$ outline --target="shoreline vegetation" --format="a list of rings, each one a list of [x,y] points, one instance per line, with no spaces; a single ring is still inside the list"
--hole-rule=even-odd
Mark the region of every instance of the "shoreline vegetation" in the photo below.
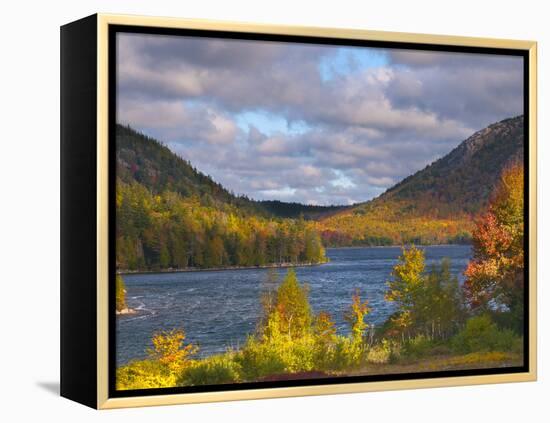
[[[121,315],[136,314],[137,311],[128,307],[126,301],[126,295],[127,291],[123,279],[120,275],[116,275],[115,286],[115,301],[116,305],[115,310],[116,315]]]
[[[450,260],[446,258],[426,269],[424,251],[414,246],[404,247],[386,285],[385,300],[395,304],[395,312],[380,326],[376,327],[368,321],[371,307],[357,287],[343,316],[349,327],[347,336],[337,332],[333,317],[326,310],[314,313],[309,303],[309,287],[299,281],[293,268],[289,268],[283,280],[273,268],[266,275],[266,289],[259,300],[263,310],[256,327],[242,347],[203,358],[197,358],[199,347],[188,341],[182,326],[153,333],[146,359],[132,361],[116,369],[116,385],[119,390],[208,385],[268,380],[282,380],[290,378],[390,373],[403,373],[460,369],[508,367],[520,364],[524,353],[524,266],[523,243],[524,237],[523,166],[517,162],[504,169],[487,209],[478,219],[472,235],[473,255],[464,273],[466,281],[459,285],[457,276],[452,276]],[[117,311],[126,308],[124,282],[121,275],[116,275]]]
[[[373,248],[402,248],[408,245],[415,245],[421,247],[438,247],[457,246],[472,245],[472,242],[459,242],[453,243],[448,242],[444,243],[420,244],[413,243],[409,244],[401,244],[379,245],[367,245],[347,246],[329,247],[325,247],[326,250],[337,249],[350,249]]]
[[[392,374],[495,367],[508,367],[520,364],[523,352],[523,334],[510,328],[504,323],[509,312],[487,309],[476,311],[467,306],[463,299],[467,295],[450,272],[450,260],[444,259],[427,271],[423,251],[413,246],[404,250],[387,283],[386,300],[396,303],[397,311],[380,327],[369,324],[368,317],[372,310],[368,301],[362,298],[359,289],[354,292],[344,315],[349,327],[349,335],[338,335],[332,316],[323,310],[314,315],[308,300],[309,288],[297,279],[294,269],[290,268],[282,281],[274,271],[268,272],[266,285],[273,287],[262,294],[260,300],[263,311],[255,330],[248,338],[242,347],[202,358],[196,358],[199,347],[187,341],[184,329],[178,328],[156,332],[152,339],[152,347],[147,350],[148,359],[132,361],[117,369],[116,383],[119,390],[203,385],[358,375]]]
[[[261,265],[241,266],[227,266],[207,268],[189,268],[175,269],[171,268],[161,269],[139,269],[135,270],[119,269],[116,272],[117,275],[134,275],[145,274],[168,273],[206,272],[212,271],[242,270],[292,268],[320,266],[331,262],[327,256],[324,261],[314,262],[305,262],[293,263],[289,262],[285,263],[274,263]],[[374,248],[401,248],[404,246],[396,244],[394,245],[376,245],[354,246],[330,247],[326,247],[325,250],[338,249],[351,249]],[[445,243],[439,244],[420,245],[420,247],[441,247],[461,245],[473,245],[470,243]]]
[[[165,269],[157,269],[147,270],[143,269],[137,270],[117,270],[117,275],[144,274],[167,273],[176,273],[199,272],[217,271],[238,270],[269,269],[271,269],[305,267],[319,266],[331,262],[327,257],[324,261],[314,262],[305,262],[293,263],[289,262],[281,263],[276,263],[260,265],[242,266],[227,266],[207,268],[193,268],[173,269],[169,268]]]

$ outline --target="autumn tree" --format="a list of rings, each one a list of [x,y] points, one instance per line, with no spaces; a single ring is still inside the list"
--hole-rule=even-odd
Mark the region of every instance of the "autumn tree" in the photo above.
[[[115,294],[116,306],[116,310],[119,311],[123,310],[127,308],[126,299],[126,291],[124,282],[121,275],[116,275],[115,284]]]
[[[315,337],[320,344],[327,345],[334,343],[337,331],[336,330],[336,326],[330,314],[325,311],[320,311],[315,317],[313,327],[313,333]]]
[[[185,345],[185,340],[186,336],[183,329],[175,329],[168,331],[161,331],[154,334],[152,338],[153,348],[147,351],[151,359],[156,360],[176,372],[185,368],[188,364],[189,357],[197,353],[199,348],[192,344]]]
[[[414,314],[414,323],[417,330],[423,332],[427,337],[432,339],[437,338],[444,339],[455,333],[465,318],[464,313],[462,294],[457,277],[451,274],[451,261],[447,258],[443,258],[440,264],[434,264],[425,278],[424,286],[418,288],[415,295]]]
[[[280,315],[280,322],[281,332],[286,333],[292,338],[296,338],[301,336],[308,332],[311,328],[312,318],[311,308],[308,299],[308,290],[307,286],[302,286],[297,279],[294,269],[289,269],[277,291],[275,310]]]
[[[371,309],[368,305],[368,301],[361,301],[360,292],[357,288],[352,295],[352,302],[349,308],[344,315],[345,320],[350,324],[352,340],[357,343],[363,343],[363,338],[368,327],[365,317],[370,313]]]
[[[321,311],[315,317],[313,321],[313,335],[314,343],[315,361],[320,369],[330,368],[333,361],[337,346],[338,338],[336,326],[329,312]]]
[[[319,234],[314,229],[307,229],[305,235],[305,247],[304,251],[303,256],[304,261],[309,262],[320,262],[324,261],[325,253]]]
[[[257,327],[257,333],[262,334],[267,324],[269,318],[274,311],[277,303],[277,292],[280,282],[279,274],[276,269],[270,267],[267,271],[266,276],[262,283],[260,301],[262,308],[262,312]]]
[[[465,272],[466,279],[465,286],[466,297],[472,309],[478,312],[487,311],[491,309],[508,311],[513,318],[516,327],[519,331],[523,327],[524,275],[524,168],[520,162],[514,162],[504,169],[490,201],[487,212],[479,218],[473,236],[473,258],[470,262]]]
[[[414,321],[414,311],[419,289],[421,289],[425,281],[424,275],[425,265],[425,260],[424,251],[412,245],[409,249],[403,248],[402,253],[393,269],[391,274],[393,279],[387,282],[388,289],[386,290],[385,300],[396,303],[398,309],[391,318],[392,323],[400,332],[403,336],[412,328]]]
[[[447,258],[442,259],[440,263],[433,264],[427,273],[425,266],[425,259],[424,252],[413,246],[404,250],[392,272],[393,279],[388,282],[388,289],[386,293],[386,299],[397,304],[397,310],[390,318],[391,329],[395,330],[404,338],[421,334],[430,339],[447,339],[457,331],[464,319],[463,295],[457,278],[451,274],[451,261]]]

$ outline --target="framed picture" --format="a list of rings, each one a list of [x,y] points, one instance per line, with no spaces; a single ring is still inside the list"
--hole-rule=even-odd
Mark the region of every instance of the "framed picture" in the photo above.
[[[163,18],[94,15],[61,27],[61,152],[62,156],[61,395],[95,408],[105,408],[536,380],[536,42],[318,28],[271,26]]]

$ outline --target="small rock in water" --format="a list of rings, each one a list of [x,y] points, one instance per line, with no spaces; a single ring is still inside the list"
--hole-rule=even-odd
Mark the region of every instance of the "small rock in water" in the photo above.
[[[123,308],[125,309],[117,310],[116,309],[116,314],[119,315],[130,314],[134,314],[137,312],[133,309],[129,308]]]

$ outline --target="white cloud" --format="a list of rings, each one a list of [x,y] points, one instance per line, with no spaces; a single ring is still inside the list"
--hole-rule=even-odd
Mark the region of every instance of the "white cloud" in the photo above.
[[[377,49],[377,54],[387,55],[387,60],[362,68],[360,63],[342,71],[335,69],[330,78],[321,78],[319,62],[327,58],[336,57],[339,49],[323,46],[123,34],[118,41],[118,119],[160,139],[202,171],[210,175],[233,191],[264,199],[273,198],[317,204],[342,204],[367,200],[446,153],[476,130],[493,122],[522,113],[522,67],[518,59],[507,57]],[[267,125],[265,119],[276,119],[272,125]],[[243,115],[247,117],[246,125],[242,124]]]

